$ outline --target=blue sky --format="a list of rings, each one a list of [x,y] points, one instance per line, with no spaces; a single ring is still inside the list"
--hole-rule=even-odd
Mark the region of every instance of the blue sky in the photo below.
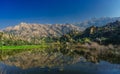
[[[120,0],[0,0],[0,27],[3,28],[7,26],[15,25],[21,23],[19,22],[36,23],[45,23],[43,24],[52,23],[69,23],[80,22],[80,21],[94,17],[104,17],[102,16],[111,17],[119,17],[120,15]]]

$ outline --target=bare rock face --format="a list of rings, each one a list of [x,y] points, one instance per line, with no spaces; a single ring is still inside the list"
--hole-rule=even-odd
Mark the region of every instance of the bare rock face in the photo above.
[[[60,36],[69,32],[73,30],[81,31],[80,27],[75,26],[71,24],[58,24],[50,25],[38,24],[34,24],[20,23],[21,24],[12,27],[8,27],[2,31],[6,32],[4,33],[8,33],[23,37],[27,38],[34,37],[40,37],[55,36]]]

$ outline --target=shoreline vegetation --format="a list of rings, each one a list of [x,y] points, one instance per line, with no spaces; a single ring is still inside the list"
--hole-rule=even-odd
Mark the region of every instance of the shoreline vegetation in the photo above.
[[[8,58],[16,55],[17,54],[24,52],[27,52],[25,51],[32,53],[36,52],[36,51],[40,53],[48,54],[61,53],[64,55],[74,56],[77,55],[84,57],[86,60],[94,63],[98,63],[100,60],[104,60],[108,61],[112,63],[120,63],[120,59],[119,61],[120,55],[120,45],[106,45],[108,46],[97,44],[99,43],[92,42],[90,43],[81,44],[79,43],[74,44],[64,43],[65,44],[61,43],[62,44],[58,43],[39,45],[31,45],[15,46],[3,46],[4,49],[0,49],[0,58],[1,62],[3,60],[9,59]]]
[[[4,46],[0,47],[0,50],[15,50],[28,49],[36,49],[48,47],[45,45],[20,45],[18,46]]]

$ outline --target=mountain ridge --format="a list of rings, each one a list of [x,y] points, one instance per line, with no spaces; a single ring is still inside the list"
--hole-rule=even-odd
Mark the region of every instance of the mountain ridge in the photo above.
[[[120,17],[103,17],[99,18],[93,18],[83,21],[79,23],[73,24],[80,27],[81,27],[85,29],[89,27],[94,25],[95,26],[103,26],[111,22],[116,22],[114,21],[119,20],[120,22]]]
[[[55,36],[60,36],[69,32],[73,30],[82,31],[80,28],[80,27],[75,26],[71,24],[58,24],[50,25],[38,24],[34,24],[20,23],[20,24],[15,26],[9,27],[7,27],[7,28],[3,30],[3,32],[12,34],[20,36],[27,37],[25,36],[32,37],[34,35],[35,36],[36,35],[38,37]]]

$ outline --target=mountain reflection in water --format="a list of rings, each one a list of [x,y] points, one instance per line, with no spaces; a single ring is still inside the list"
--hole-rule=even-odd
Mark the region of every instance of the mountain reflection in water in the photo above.
[[[4,60],[0,63],[0,74],[74,74],[72,73],[79,74],[120,74],[120,65],[118,64],[112,64],[108,62],[104,61],[100,61],[100,62],[95,64],[95,63],[88,62],[82,57],[78,55],[71,56],[69,55],[63,55],[63,54],[59,52],[53,53],[47,53],[39,52],[35,51],[37,52],[33,52],[25,51],[27,52],[23,52],[10,57],[8,59]]]

